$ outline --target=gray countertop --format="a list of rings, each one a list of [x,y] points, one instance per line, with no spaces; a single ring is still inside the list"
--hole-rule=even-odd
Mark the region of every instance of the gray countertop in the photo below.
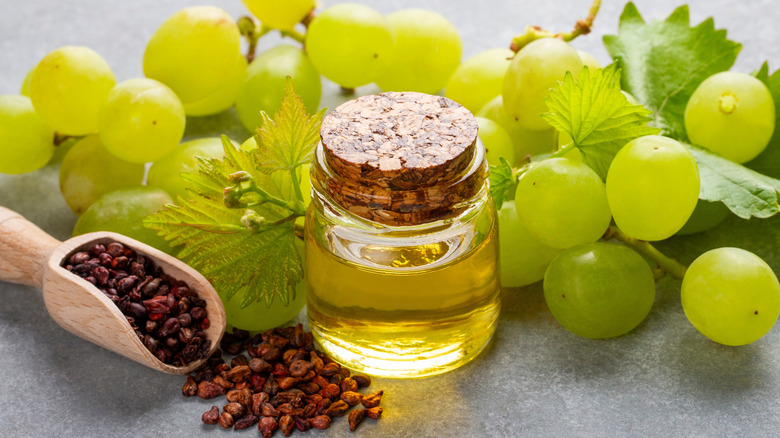
[[[365,421],[354,436],[605,436],[777,436],[780,425],[780,327],[753,344],[734,349],[709,342],[688,323],[679,304],[679,281],[665,277],[658,284],[655,306],[646,321],[625,337],[599,341],[582,339],[561,328],[546,309],[540,284],[503,292],[504,305],[498,330],[488,349],[472,363],[443,376],[419,380],[376,380],[375,387],[386,389],[382,421]],[[0,370],[3,382],[0,392],[0,437],[144,436],[149,437],[223,436],[226,432],[200,424],[200,414],[215,403],[181,396],[182,377],[163,375],[81,340],[61,329],[47,315],[38,289],[0,282]],[[26,73],[47,52],[65,44],[90,45],[107,59],[119,80],[142,76],[141,57],[148,37],[169,14],[194,2],[143,0],[0,0],[0,94],[16,93]],[[438,10],[457,26],[464,41],[464,58],[491,47],[503,47],[529,23],[557,30],[569,29],[591,1],[468,0],[360,0],[385,13],[410,6]],[[713,14],[717,27],[729,29],[729,37],[744,44],[735,69],[749,73],[768,58],[773,69],[780,67],[780,5],[772,0],[690,0],[694,24]],[[68,238],[76,219],[59,195],[56,165],[27,175],[0,176],[0,204],[16,210],[59,239]],[[705,234],[670,240],[659,245],[667,254],[688,263],[705,250],[721,246],[738,246],[757,253],[779,272],[780,219],[741,221],[732,218]],[[615,33],[623,1],[605,0],[593,33],[573,43],[605,62],[609,60],[600,39],[604,33]],[[187,138],[225,133],[239,141],[248,136],[231,111],[214,117],[188,120]],[[682,0],[638,0],[636,5],[646,18],[665,18]],[[310,436],[351,436],[343,418],[326,431],[310,431]],[[343,100],[335,85],[325,82],[323,105],[331,107]],[[235,17],[245,13],[240,0],[211,0]],[[277,37],[264,39],[260,49],[279,42]],[[252,428],[237,436],[258,436]],[[372,86],[358,91],[372,93]]]

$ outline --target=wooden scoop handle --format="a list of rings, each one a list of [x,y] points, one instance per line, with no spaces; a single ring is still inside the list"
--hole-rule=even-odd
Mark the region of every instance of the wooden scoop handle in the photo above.
[[[27,285],[41,287],[44,271],[46,267],[48,258],[53,251],[61,242],[54,238],[26,219],[19,214],[11,210],[0,206],[0,280]]]

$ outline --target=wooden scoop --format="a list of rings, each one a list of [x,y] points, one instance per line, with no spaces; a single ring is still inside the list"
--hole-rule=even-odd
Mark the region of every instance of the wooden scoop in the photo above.
[[[194,361],[183,367],[175,367],[159,361],[141,342],[117,306],[92,284],[62,267],[63,261],[78,250],[87,250],[96,243],[119,242],[153,261],[168,275],[175,279],[184,281],[205,301],[210,327],[204,331],[212,343],[206,358],[217,349],[226,327],[226,317],[223,305],[215,290],[205,278],[192,268],[175,258],[140,242],[119,234],[107,232],[96,232],[79,236],[60,242],[17,213],[0,206],[0,280],[43,288],[43,300],[50,315],[61,327],[80,337],[154,369],[171,374],[186,374],[200,367],[206,359]]]

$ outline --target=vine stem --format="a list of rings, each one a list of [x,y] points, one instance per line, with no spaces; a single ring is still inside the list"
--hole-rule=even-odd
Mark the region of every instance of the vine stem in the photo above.
[[[281,35],[284,37],[289,37],[297,41],[302,44],[305,44],[305,35],[301,33],[294,29],[290,29],[288,30],[280,30]]]
[[[563,32],[555,33],[545,30],[538,26],[527,26],[524,33],[515,37],[510,44],[510,49],[516,53],[526,45],[535,40],[543,38],[557,38],[569,42],[581,35],[590,33],[594,21],[597,15],[601,5],[601,0],[593,0],[588,12],[587,18],[577,20],[574,29],[569,32]]]
[[[292,184],[294,188],[294,191],[298,200],[302,203],[304,202],[303,195],[300,187],[300,183],[296,173],[295,168],[291,168],[289,171],[291,179]]]
[[[662,253],[648,242],[630,237],[621,231],[615,224],[609,226],[608,230],[604,235],[604,240],[608,240],[614,238],[620,241],[656,262],[662,270],[676,278],[681,279],[684,277],[687,267],[677,261],[667,256]]]

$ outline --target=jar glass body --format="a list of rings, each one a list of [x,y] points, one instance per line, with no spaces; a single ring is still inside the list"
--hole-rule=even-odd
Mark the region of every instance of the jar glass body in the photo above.
[[[499,267],[496,212],[485,180],[473,197],[458,204],[456,215],[431,222],[401,226],[378,223],[353,214],[334,201],[327,191],[327,179],[331,177],[319,146],[312,169],[312,201],[307,214],[305,236],[308,289],[307,305],[310,327],[317,341],[332,358],[351,368],[373,375],[392,377],[421,377],[449,371],[476,357],[489,341],[496,327],[500,306]],[[485,172],[484,153],[478,153],[471,171]]]

